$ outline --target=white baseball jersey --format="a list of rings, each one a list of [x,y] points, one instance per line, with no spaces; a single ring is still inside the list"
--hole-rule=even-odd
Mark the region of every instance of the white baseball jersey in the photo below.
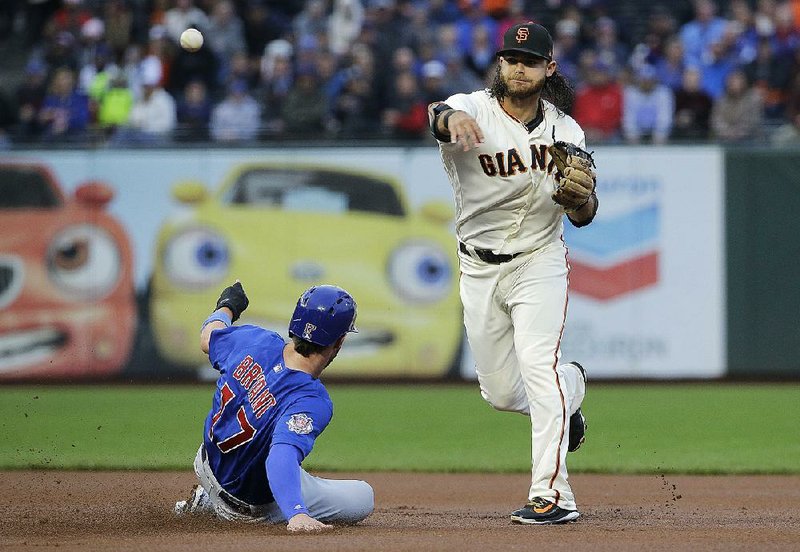
[[[461,144],[439,142],[441,157],[455,193],[457,238],[468,247],[459,254],[461,273],[459,282],[467,337],[474,356],[482,396],[496,409],[530,414],[532,437],[532,473],[528,499],[544,498],[567,510],[577,510],[566,466],[570,418],[580,408],[585,392],[585,382],[575,364],[560,364],[560,345],[567,313],[568,264],[566,248],[562,241],[564,209],[550,198],[556,188],[555,167],[546,147],[559,139],[585,147],[585,136],[578,124],[547,101],[542,101],[542,120],[531,133],[523,122],[510,115],[486,90],[450,96],[445,103],[474,117],[483,134],[485,142],[465,152]],[[489,250],[496,254],[520,254],[501,262],[486,262],[481,255],[468,253],[470,248]]]
[[[578,124],[569,116],[560,112],[549,102],[542,100],[544,119],[530,134],[523,122],[510,115],[485,89],[468,94],[455,94],[444,102],[473,116],[483,133],[484,143],[466,152],[461,145],[448,142],[439,142],[442,160],[454,190],[456,213],[456,233],[459,240],[476,248],[491,250],[495,253],[503,254],[537,250],[559,238],[563,230],[564,209],[550,198],[555,190],[554,165],[545,148],[555,141],[562,140],[585,147],[585,136]]]

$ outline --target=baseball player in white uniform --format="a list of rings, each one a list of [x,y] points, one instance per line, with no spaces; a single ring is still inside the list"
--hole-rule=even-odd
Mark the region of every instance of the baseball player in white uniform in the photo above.
[[[511,27],[504,35],[503,48],[497,52],[497,72],[491,89],[455,95],[429,106],[430,127],[439,144],[442,161],[454,190],[461,273],[460,291],[468,340],[474,355],[481,394],[495,409],[522,413],[532,417],[532,478],[527,505],[511,514],[513,523],[546,524],[570,522],[580,517],[568,478],[565,455],[583,442],[586,423],[580,408],[585,392],[586,374],[578,362],[560,364],[560,346],[567,311],[569,267],[566,248],[562,238],[564,213],[575,227],[590,224],[598,208],[593,165],[570,154],[566,169],[558,171],[551,147],[556,140],[585,147],[584,132],[562,109],[571,101],[572,90],[557,70],[552,55],[553,40],[545,27],[531,22]]]

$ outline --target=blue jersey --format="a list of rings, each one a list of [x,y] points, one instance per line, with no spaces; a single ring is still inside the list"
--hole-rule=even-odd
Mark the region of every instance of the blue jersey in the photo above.
[[[284,339],[275,333],[250,324],[214,330],[210,335],[209,360],[220,373],[212,407],[205,422],[204,439],[209,463],[218,481],[226,491],[249,504],[258,505],[273,502],[273,497],[267,478],[265,463],[271,446],[278,443],[294,445],[301,451],[304,459],[311,451],[315,440],[330,422],[333,414],[333,404],[323,384],[309,374],[287,368],[283,360]]]

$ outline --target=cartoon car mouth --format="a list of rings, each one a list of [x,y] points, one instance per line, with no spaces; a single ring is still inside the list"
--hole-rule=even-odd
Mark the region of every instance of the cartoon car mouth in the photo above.
[[[52,358],[53,354],[67,342],[67,334],[54,328],[42,328],[28,331],[17,331],[0,336],[0,372],[10,371],[23,366],[28,366]]]
[[[372,354],[392,344],[395,340],[394,334],[388,331],[363,329],[359,328],[358,333],[349,333],[346,341],[346,345],[340,354],[343,356],[356,356]]]
[[[342,348],[340,355],[350,357],[373,354],[394,343],[396,338],[395,334],[391,331],[385,330],[366,329],[361,327],[356,323],[358,329],[358,333],[347,333],[346,346]],[[255,319],[251,318],[241,323],[255,324],[273,331],[287,338],[286,329],[278,324],[270,323],[261,319]]]

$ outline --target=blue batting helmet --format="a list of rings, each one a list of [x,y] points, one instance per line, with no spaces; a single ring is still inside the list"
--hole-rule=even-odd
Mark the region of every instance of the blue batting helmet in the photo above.
[[[328,346],[334,343],[342,336],[349,332],[357,332],[355,325],[356,313],[356,303],[349,293],[340,287],[329,285],[322,285],[309,288],[299,298],[291,320],[289,326],[290,333],[304,340],[322,346]]]

